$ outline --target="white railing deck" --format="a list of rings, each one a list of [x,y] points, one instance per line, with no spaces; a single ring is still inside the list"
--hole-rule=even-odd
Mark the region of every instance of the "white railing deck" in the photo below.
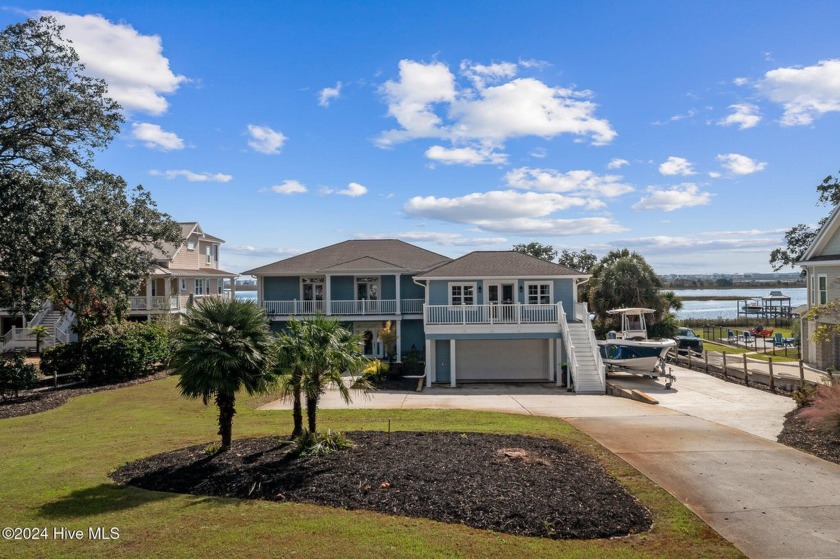
[[[602,386],[606,386],[605,381],[606,369],[599,351],[591,321],[587,303],[576,303],[574,308],[575,314],[575,318],[582,321],[587,330],[589,337],[600,379]]]
[[[168,297],[164,296],[137,296],[128,298],[131,311],[166,310],[178,310],[180,307],[179,298],[176,294]]]
[[[578,365],[575,347],[572,343],[567,320],[563,310],[562,303],[558,303],[560,314],[560,318],[559,322],[564,346],[565,346],[568,366],[569,382],[569,387],[577,387],[577,379]],[[557,375],[556,384],[559,386],[561,382],[560,374]]]
[[[518,304],[446,305],[425,305],[424,321],[425,325],[474,325],[513,324],[560,324],[561,316],[565,320],[561,304]]]
[[[321,301],[286,300],[268,300],[260,302],[269,316],[286,315],[312,315],[320,313],[327,314],[356,316],[367,315],[398,315],[398,306],[400,314],[422,314],[424,299],[375,299],[373,300],[343,300]]]

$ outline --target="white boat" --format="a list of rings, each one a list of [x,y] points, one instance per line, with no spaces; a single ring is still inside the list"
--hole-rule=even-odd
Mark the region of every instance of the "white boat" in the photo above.
[[[621,330],[617,332],[611,331],[608,335],[608,339],[597,341],[603,362],[608,366],[610,370],[617,369],[636,374],[642,374],[653,377],[665,376],[671,378],[666,371],[665,360],[666,355],[670,349],[676,346],[676,341],[672,339],[657,338],[647,339],[646,315],[655,313],[654,309],[640,308],[622,308],[608,311],[608,314],[619,314],[621,318]]]

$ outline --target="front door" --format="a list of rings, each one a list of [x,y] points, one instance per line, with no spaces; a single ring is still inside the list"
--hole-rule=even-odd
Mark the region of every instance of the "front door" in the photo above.
[[[363,314],[373,312],[375,313],[379,311],[378,278],[374,277],[360,277],[356,279],[357,302]]]
[[[512,321],[514,318],[514,299],[514,284],[510,283],[492,283],[488,285],[488,302],[491,306],[491,315],[494,320],[505,321]],[[503,305],[500,313],[498,306]]]

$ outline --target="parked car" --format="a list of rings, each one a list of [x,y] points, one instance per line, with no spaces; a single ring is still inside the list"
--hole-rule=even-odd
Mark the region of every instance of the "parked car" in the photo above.
[[[677,351],[680,353],[686,353],[690,350],[697,353],[701,353],[703,350],[703,341],[689,328],[679,328],[677,335],[673,337],[677,343]]]

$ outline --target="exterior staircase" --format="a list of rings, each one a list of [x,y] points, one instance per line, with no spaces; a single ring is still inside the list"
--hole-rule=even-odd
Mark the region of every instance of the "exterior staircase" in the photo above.
[[[581,322],[568,322],[568,329],[571,342],[574,347],[574,352],[577,368],[575,375],[575,392],[581,394],[605,394],[606,390],[605,383],[604,366],[599,357],[594,335],[591,335],[591,325],[585,320]]]
[[[61,311],[53,310],[51,303],[46,303],[25,328],[13,328],[0,339],[0,352],[20,351],[35,352],[37,345],[37,338],[32,332],[32,328],[36,326],[42,326],[46,328],[47,332],[42,341],[41,349],[70,341],[69,328],[75,317],[71,312],[62,313]]]

